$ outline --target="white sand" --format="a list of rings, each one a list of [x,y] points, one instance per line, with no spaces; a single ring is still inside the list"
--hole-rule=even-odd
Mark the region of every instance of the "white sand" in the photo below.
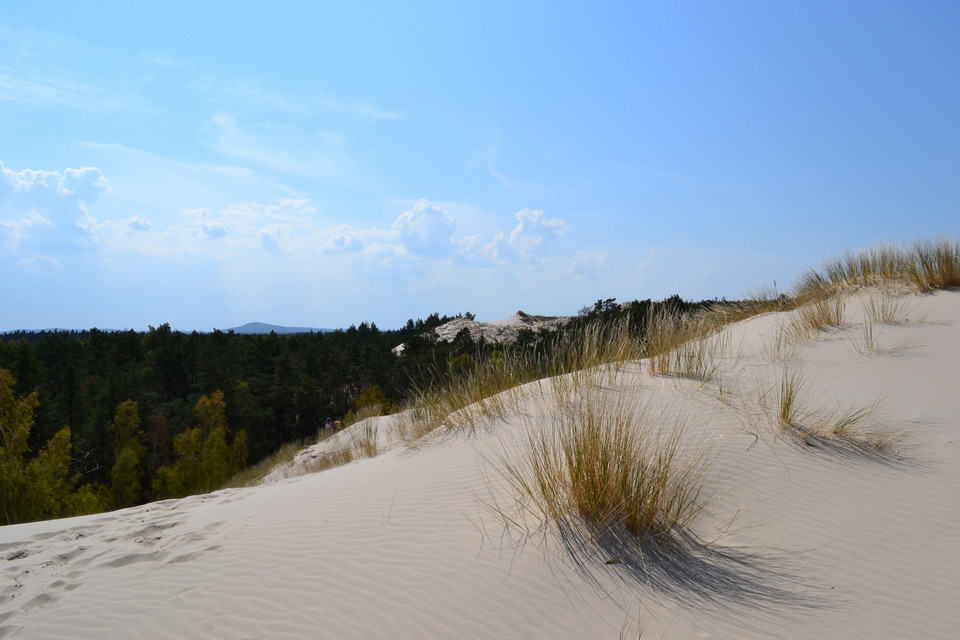
[[[874,327],[875,349],[866,350],[860,297],[847,300],[847,324],[777,351],[776,335],[791,314],[769,314],[732,326],[720,373],[708,383],[648,375],[642,364],[631,365],[605,384],[612,394],[642,388],[650,411],[685,418],[687,437],[713,446],[714,458],[704,486],[712,501],[693,528],[701,541],[667,553],[585,547],[573,552],[551,532],[528,535],[504,527],[485,503],[513,504],[490,461],[500,450],[517,456],[516,438],[550,409],[533,384],[519,411],[471,435],[453,434],[411,452],[396,444],[390,428],[396,417],[378,419],[383,455],[319,473],[82,518],[0,527],[0,556],[3,562],[0,638],[610,638],[643,636],[654,638],[954,638],[960,622],[960,292],[901,298],[910,321]],[[775,433],[760,408],[760,395],[778,385],[785,366],[802,369],[812,405],[821,411],[877,404],[868,426],[905,434],[899,456],[880,456],[799,445]],[[329,442],[303,455],[318,455]]]

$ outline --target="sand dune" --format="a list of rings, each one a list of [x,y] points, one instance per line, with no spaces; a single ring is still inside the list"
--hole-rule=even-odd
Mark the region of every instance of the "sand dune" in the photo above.
[[[0,611],[0,638],[607,638],[630,637],[673,638],[953,638],[960,625],[960,303],[960,292],[899,298],[898,322],[867,324],[868,293],[846,298],[844,323],[793,341],[784,337],[796,312],[762,315],[728,327],[715,354],[716,373],[707,381],[651,375],[642,361],[594,377],[606,397],[640,392],[644,408],[668,427],[682,424],[688,441],[711,450],[703,491],[708,501],[689,538],[668,547],[566,537],[523,516],[515,497],[498,472],[498,458],[521,455],[527,430],[550,428],[553,408],[549,383],[526,385],[506,415],[471,433],[438,434],[413,451],[396,438],[397,415],[374,419],[382,455],[318,473],[291,477],[297,465],[278,471],[260,486],[156,503],[106,514],[0,528],[4,583]],[[891,438],[883,451],[785,435],[772,425],[768,404],[786,372],[802,376],[808,411],[826,416],[868,406],[873,411],[856,427]],[[301,454],[300,464],[351,437],[349,429]],[[500,514],[512,514],[526,527],[506,525]]]

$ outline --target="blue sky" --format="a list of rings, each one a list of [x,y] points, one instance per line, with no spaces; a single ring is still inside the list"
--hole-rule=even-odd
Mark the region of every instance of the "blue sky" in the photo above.
[[[849,248],[960,232],[960,48],[957,44],[960,4],[952,2],[629,2],[338,3],[282,2],[128,2],[7,3],[0,27],[0,328],[143,328],[167,322],[181,330],[228,328],[253,320],[293,326],[344,327],[367,320],[386,330],[431,313],[474,312],[480,320],[495,320],[515,313],[570,314],[598,299],[739,297],[762,285],[788,287],[802,270]]]

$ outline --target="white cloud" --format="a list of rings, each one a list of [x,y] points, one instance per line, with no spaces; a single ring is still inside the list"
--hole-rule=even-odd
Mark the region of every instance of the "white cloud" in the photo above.
[[[7,249],[18,249],[32,253],[41,254],[72,252],[79,248],[98,245],[94,222],[85,206],[111,189],[99,168],[66,169],[64,173],[53,171],[39,171],[28,169],[16,171],[7,168],[0,162],[0,231],[0,241]]]
[[[567,231],[568,227],[567,223],[561,219],[553,218],[546,218],[542,210],[525,209],[513,215],[519,222],[509,234],[501,233],[496,236],[492,242],[483,249],[483,253],[495,261],[505,261],[513,259],[530,260],[542,257],[550,240],[560,236]]]
[[[321,245],[320,250],[321,253],[355,253],[363,250],[366,245],[366,243],[362,235],[352,230],[340,233],[331,237],[328,241]]]
[[[205,126],[208,146],[228,156],[283,173],[302,177],[334,179],[352,182],[353,163],[346,153],[346,140],[339,134],[330,130],[309,131],[293,126],[277,126],[266,123],[255,126],[241,124],[234,116],[224,113],[217,113],[209,120]]]
[[[409,253],[421,255],[444,255],[453,250],[452,236],[455,230],[455,223],[453,218],[446,212],[424,199],[419,201],[413,208],[400,215],[392,226],[399,232],[401,241]]]

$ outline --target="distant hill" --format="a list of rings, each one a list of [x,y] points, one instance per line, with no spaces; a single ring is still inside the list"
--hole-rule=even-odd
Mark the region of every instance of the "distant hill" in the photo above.
[[[304,327],[291,327],[274,325],[258,322],[251,322],[244,325],[227,330],[232,331],[238,334],[268,334],[272,332],[279,334],[318,333],[324,333],[333,331],[333,329],[314,328]]]

